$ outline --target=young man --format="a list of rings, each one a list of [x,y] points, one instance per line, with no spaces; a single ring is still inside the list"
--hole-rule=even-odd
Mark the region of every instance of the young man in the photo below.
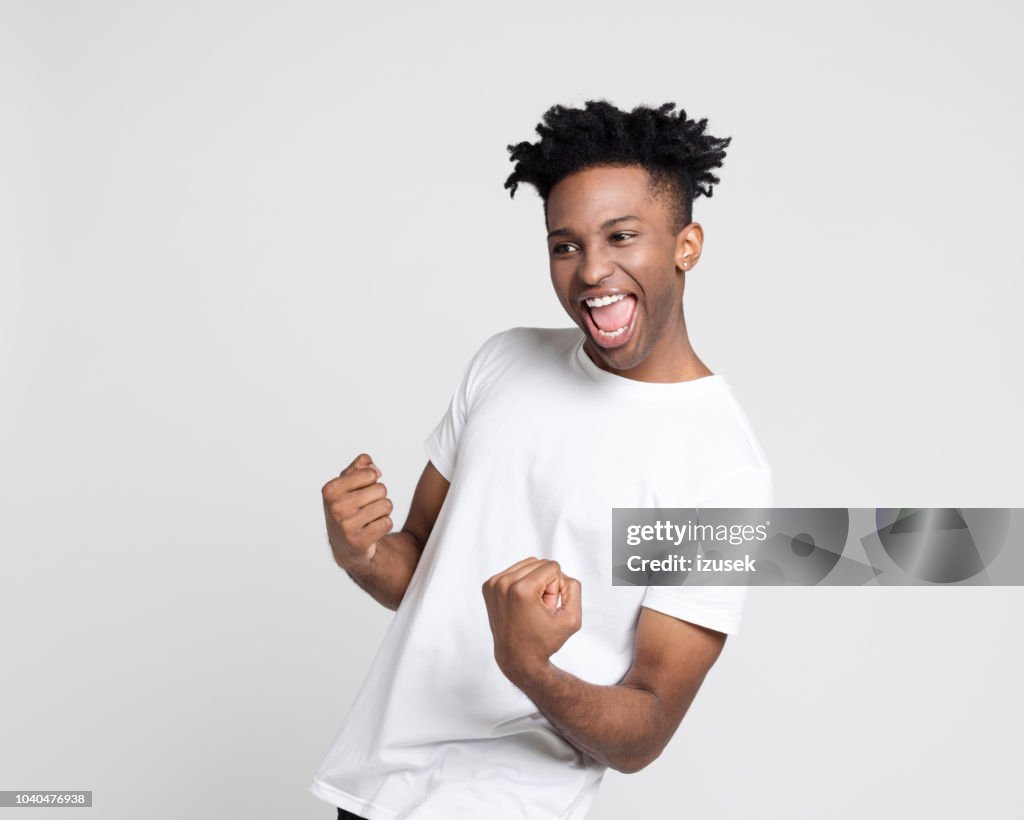
[[[729,139],[714,138],[672,103],[622,112],[602,99],[577,110],[554,105],[536,128],[541,140],[508,147],[516,165],[505,188],[531,183],[543,197],[552,284],[573,328],[513,328],[488,338],[465,369],[446,413],[424,444],[428,457],[402,531],[393,532],[391,500],[370,455],[361,454],[322,489],[329,541],[336,561],[371,596],[397,613],[342,728],[309,789],[339,808],[339,816],[372,820],[482,818],[574,820],[586,816],[607,766],[628,774],[647,766],[665,748],[741,616],[747,587],[613,587],[610,514],[613,507],[773,506],[771,472],[762,449],[723,375],[713,374],[690,347],[683,311],[684,278],[700,259],[705,232],[690,216],[693,198],[710,194]]]

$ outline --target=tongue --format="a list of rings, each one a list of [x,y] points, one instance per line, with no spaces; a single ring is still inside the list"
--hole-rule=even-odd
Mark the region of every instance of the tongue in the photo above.
[[[597,327],[606,332],[614,331],[627,325],[631,319],[635,304],[635,297],[627,296],[622,299],[606,306],[590,308],[592,318]]]

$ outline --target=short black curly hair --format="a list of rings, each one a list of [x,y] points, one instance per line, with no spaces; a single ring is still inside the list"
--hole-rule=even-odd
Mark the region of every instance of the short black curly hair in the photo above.
[[[555,184],[569,174],[594,166],[643,166],[650,174],[652,194],[667,195],[670,207],[673,234],[691,222],[693,199],[702,194],[709,197],[720,180],[711,171],[721,166],[731,137],[717,138],[705,133],[707,119],[689,120],[683,108],[673,114],[676,104],[669,101],[656,108],[640,105],[628,112],[618,109],[605,99],[586,101],[582,109],[553,105],[535,128],[541,139],[535,143],[524,142],[506,146],[516,167],[504,183],[513,198],[520,183],[532,184],[543,199],[546,218],[548,196]]]

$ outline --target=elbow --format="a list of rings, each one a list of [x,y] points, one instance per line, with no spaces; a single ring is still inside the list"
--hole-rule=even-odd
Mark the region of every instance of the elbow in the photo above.
[[[651,760],[631,760],[612,765],[611,768],[623,774],[633,774],[639,772],[652,762]]]
[[[610,767],[623,774],[633,774],[638,772],[645,768],[652,763],[659,757],[662,750],[660,748],[642,755],[636,755],[611,763]]]

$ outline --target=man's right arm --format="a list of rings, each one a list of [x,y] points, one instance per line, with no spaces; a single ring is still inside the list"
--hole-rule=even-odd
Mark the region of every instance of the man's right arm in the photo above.
[[[381,474],[368,454],[360,454],[340,475],[325,484],[322,491],[328,537],[335,560],[359,586],[385,607],[396,610],[401,602],[448,491],[449,483],[428,460],[417,484],[407,520],[401,531],[395,533],[390,515],[393,510],[386,488],[379,480]]]

